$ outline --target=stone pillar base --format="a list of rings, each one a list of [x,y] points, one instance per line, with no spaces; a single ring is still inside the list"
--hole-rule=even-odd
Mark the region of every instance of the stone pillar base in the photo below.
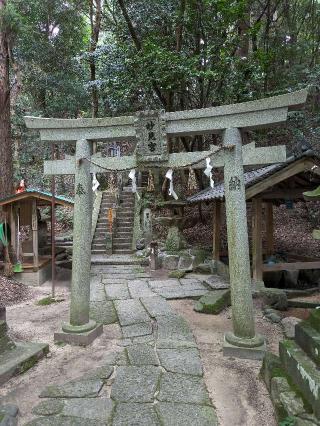
[[[250,347],[246,346],[240,346],[233,344],[229,343],[226,339],[226,337],[224,337],[223,351],[223,355],[226,356],[246,359],[259,360],[263,360],[266,350],[266,345],[264,340],[262,340],[262,343],[257,346]]]
[[[54,333],[54,342],[62,342],[73,345],[78,346],[86,346],[90,344],[99,336],[103,333],[103,324],[96,324],[96,326],[88,331],[80,332],[61,331],[61,332]]]

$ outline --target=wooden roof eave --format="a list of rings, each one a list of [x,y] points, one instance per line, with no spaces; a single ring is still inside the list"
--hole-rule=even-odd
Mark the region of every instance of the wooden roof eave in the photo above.
[[[30,198],[48,202],[44,205],[51,205],[52,199],[52,197],[41,194],[30,192],[24,192],[22,193],[16,194],[9,198],[2,200],[0,200],[0,206],[6,206]],[[57,205],[67,207],[73,207],[73,203],[66,200],[63,200],[55,198],[55,205]]]

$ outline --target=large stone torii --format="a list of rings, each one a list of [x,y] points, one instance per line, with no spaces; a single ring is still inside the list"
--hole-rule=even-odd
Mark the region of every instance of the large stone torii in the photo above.
[[[73,253],[70,322],[62,325],[63,333],[59,333],[59,338],[72,343],[79,343],[84,335],[86,343],[91,341],[103,330],[89,318],[91,248],[91,216],[92,202],[91,173],[105,172],[105,170],[116,170],[157,168],[183,168],[191,165],[195,168],[205,168],[205,158],[210,157],[212,167],[224,167],[225,192],[232,312],[233,332],[226,333],[224,343],[224,353],[243,357],[256,358],[263,356],[265,344],[264,338],[255,332],[255,327],[252,296],[243,166],[284,162],[286,158],[285,146],[265,148],[256,148],[254,143],[242,145],[242,136],[246,131],[272,126],[283,123],[287,120],[288,110],[302,106],[306,101],[307,89],[287,94],[243,103],[210,108],[166,113],[162,111],[139,112],[133,116],[124,116],[109,118],[79,119],[58,119],[31,117],[24,117],[28,128],[40,131],[41,141],[51,143],[76,142],[76,157],[53,161],[45,161],[43,173],[50,175],[75,174],[75,193],[73,239]],[[223,139],[223,148],[213,147],[211,151],[169,154],[167,148],[167,137],[196,135],[199,134],[221,134]],[[92,155],[92,143],[96,141],[122,140],[124,139],[137,139],[137,147],[134,156],[102,158],[99,154]]]

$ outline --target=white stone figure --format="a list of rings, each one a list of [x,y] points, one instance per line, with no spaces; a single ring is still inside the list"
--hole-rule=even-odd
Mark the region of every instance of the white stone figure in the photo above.
[[[178,198],[178,197],[176,193],[173,188],[173,169],[169,169],[167,172],[165,177],[168,179],[169,179],[170,182],[168,194],[174,198],[176,201]]]
[[[214,188],[214,181],[212,175],[212,170],[213,168],[210,163],[211,161],[211,160],[208,156],[206,159],[206,170],[205,168],[204,173],[210,180],[210,184],[211,188]]]
[[[92,191],[95,192],[96,192],[98,188],[100,185],[99,181],[98,181],[95,173],[93,174],[92,185]]]

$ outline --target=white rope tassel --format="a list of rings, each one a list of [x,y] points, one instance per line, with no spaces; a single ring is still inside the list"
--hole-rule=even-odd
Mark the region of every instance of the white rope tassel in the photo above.
[[[178,199],[178,197],[176,193],[173,188],[173,170],[171,169],[170,168],[167,172],[165,177],[168,179],[169,179],[170,182],[168,194],[171,196],[176,200]]]
[[[140,198],[140,197],[137,191],[136,178],[136,174],[135,169],[132,169],[129,174],[128,176],[130,180],[131,178],[132,184],[132,192],[136,194],[139,200]]]
[[[95,192],[96,192],[98,188],[100,185],[99,181],[98,181],[95,173],[93,174],[92,185],[92,191]]]
[[[211,160],[208,156],[206,159],[206,170],[205,168],[204,173],[210,180],[210,184],[211,188],[214,188],[214,181],[212,175],[212,170],[213,168],[210,163],[211,161]]]

